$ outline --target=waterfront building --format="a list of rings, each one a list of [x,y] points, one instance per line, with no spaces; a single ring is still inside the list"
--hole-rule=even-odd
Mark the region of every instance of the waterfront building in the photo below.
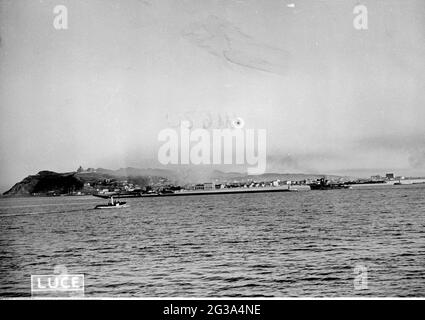
[[[394,173],[387,173],[386,176],[387,179],[390,180],[394,180]]]
[[[202,189],[207,190],[213,190],[215,188],[215,184],[211,183],[207,182],[209,183],[204,183],[204,188]]]

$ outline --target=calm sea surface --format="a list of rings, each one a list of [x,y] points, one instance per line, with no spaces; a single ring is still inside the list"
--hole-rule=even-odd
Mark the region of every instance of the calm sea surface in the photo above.
[[[275,296],[279,297],[300,296],[410,296],[425,297],[425,185],[364,187],[351,190],[313,191],[285,193],[222,195],[157,198],[128,199],[129,209],[93,210],[94,206],[106,201],[92,197],[69,197],[0,199],[0,296],[30,296],[30,274],[52,274],[55,265],[66,265],[69,273],[85,275],[85,295],[91,297],[138,297]],[[356,290],[354,284],[356,264],[367,268],[367,289]]]

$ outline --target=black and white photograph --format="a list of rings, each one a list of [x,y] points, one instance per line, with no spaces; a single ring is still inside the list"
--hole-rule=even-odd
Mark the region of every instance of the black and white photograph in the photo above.
[[[0,0],[0,300],[8,300],[175,299],[186,300],[187,304],[167,304],[158,316],[168,320],[175,316],[204,319],[209,315],[264,316],[259,302],[270,299],[379,299],[420,300],[425,298],[425,0]],[[189,306],[190,299],[211,299],[208,307]],[[246,299],[247,304],[217,304],[216,299]]]

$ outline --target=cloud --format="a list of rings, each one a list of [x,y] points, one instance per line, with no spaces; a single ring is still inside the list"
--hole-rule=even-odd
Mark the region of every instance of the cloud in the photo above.
[[[419,169],[425,169],[425,147],[421,149],[418,149],[410,151],[410,154],[408,158],[409,164],[410,164],[412,168]]]
[[[421,148],[425,147],[425,134],[421,133],[406,133],[401,132],[397,133],[392,133],[376,135],[372,135],[367,137],[362,138],[356,141],[356,146],[361,148],[370,150],[380,148],[378,149],[399,150],[408,150],[414,149]]]
[[[267,158],[267,166],[271,168],[284,169],[290,170],[297,169],[298,169],[300,165],[299,162],[299,158],[289,154],[284,155],[286,154],[280,155],[275,154],[273,155],[268,155]]]
[[[369,154],[370,153],[376,151],[383,151],[389,154],[396,156],[402,155],[406,157],[411,168],[416,169],[421,169],[425,168],[425,135],[421,133],[413,134],[400,134],[377,135],[358,140],[355,145],[357,150],[360,150]]]
[[[316,151],[303,151],[305,152],[285,153],[275,152],[267,155],[267,171],[279,170],[297,172],[306,172],[311,173],[328,170],[327,166],[333,163],[337,163],[341,161],[343,157],[342,155],[334,152]]]
[[[146,6],[152,6],[152,3],[146,0],[138,0],[138,2]]]
[[[282,49],[263,43],[244,33],[238,28],[229,22],[216,16],[209,16],[205,21],[193,23],[186,28],[182,33],[183,37],[193,44],[205,50],[209,53],[226,61],[232,64],[251,69],[276,74],[282,75],[286,73],[288,67],[289,53]]]

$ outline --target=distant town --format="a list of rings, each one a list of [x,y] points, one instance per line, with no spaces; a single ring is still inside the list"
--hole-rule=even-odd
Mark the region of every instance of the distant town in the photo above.
[[[256,191],[301,190],[309,190],[337,188],[349,188],[354,185],[383,184],[406,184],[425,183],[425,179],[400,176],[397,176],[393,173],[387,173],[383,176],[375,175],[365,179],[335,176],[315,175],[297,175],[269,174],[258,176],[228,176],[224,172],[222,177],[195,183],[177,183],[174,178],[158,176],[164,172],[147,172],[142,169],[121,169],[125,171],[118,171],[91,168],[85,169],[80,166],[75,172],[63,173],[57,173],[49,171],[41,171],[36,175],[30,176],[18,183],[3,195],[16,196],[53,196],[66,195],[73,196],[90,195],[107,196],[113,194],[125,197],[130,197],[186,193],[191,194],[199,192],[204,193],[232,192],[243,191]],[[291,179],[286,178],[288,175]]]

